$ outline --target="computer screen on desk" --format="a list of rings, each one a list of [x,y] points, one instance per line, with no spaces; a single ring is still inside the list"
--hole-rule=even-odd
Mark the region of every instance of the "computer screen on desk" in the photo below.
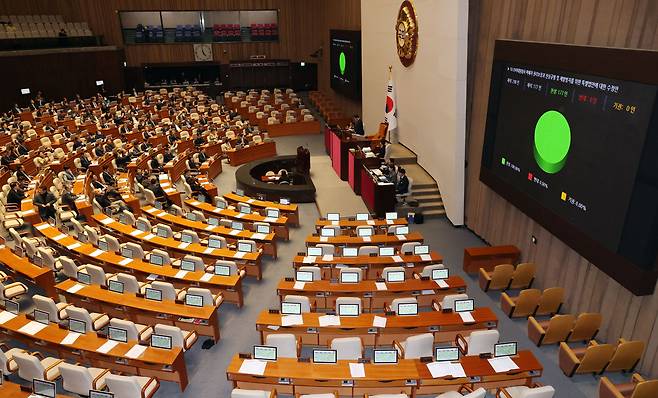
[[[430,250],[428,245],[416,245],[418,246],[414,246],[414,254],[417,255],[424,255],[429,254]]]
[[[182,233],[181,236],[181,242],[186,243],[192,243],[193,241],[193,237],[191,234],[187,233]]]
[[[267,209],[266,215],[270,218],[275,218],[275,219],[279,218],[279,210],[277,209]]]
[[[207,219],[208,224],[214,226],[218,226],[219,224],[219,219],[211,217]]]
[[[289,205],[290,203],[290,199],[288,198],[280,198],[280,204],[285,205]]]
[[[373,363],[378,364],[394,364],[398,362],[398,355],[397,350],[393,349],[375,349],[373,352]]]
[[[226,276],[230,276],[230,267],[226,265],[219,265],[219,264],[214,266],[214,273],[215,275]]]
[[[332,364],[337,362],[337,354],[336,350],[324,350],[315,349],[313,352],[313,363],[321,363]]]
[[[320,247],[310,247],[308,248],[307,249],[307,256],[322,256],[323,254],[323,249]]]
[[[234,230],[243,230],[243,224],[241,222],[233,221],[231,223],[231,228]]]
[[[397,311],[397,315],[406,316],[417,315],[418,313],[418,304],[416,303],[399,303],[398,306]]]
[[[256,359],[270,361],[277,361],[277,347],[273,346],[253,345],[253,358]]]
[[[449,276],[449,271],[446,267],[441,269],[433,269],[432,272],[431,279],[434,280],[440,280],[447,279]]]
[[[94,390],[90,390],[89,393],[89,398],[114,398],[114,394],[110,392]]]
[[[86,332],[86,322],[72,318],[69,318],[68,322],[69,328],[69,330],[76,333],[85,334]]]
[[[195,262],[191,260],[185,260],[184,258],[181,262],[180,269],[185,271],[189,271],[191,272],[195,271]]]
[[[98,242],[98,248],[101,250],[105,251],[109,251],[109,247],[108,242],[103,239],[100,239]]]
[[[371,228],[360,228],[357,230],[359,238],[360,237],[369,237],[373,235],[373,229]]]
[[[155,254],[151,253],[149,259],[150,263],[156,265],[162,266],[164,262],[164,260],[162,256],[158,254]]]
[[[330,221],[340,221],[340,214],[338,213],[328,213],[327,216],[327,220]]]
[[[162,291],[158,289],[149,288],[145,288],[145,298],[150,300],[157,301],[162,301]]]
[[[240,204],[238,207],[240,213],[245,214],[250,214],[251,212],[251,207],[248,205],[244,204]]]
[[[359,281],[359,272],[344,271],[340,273],[340,283],[358,283]]]
[[[121,255],[124,257],[129,258],[133,258],[133,251],[132,249],[127,247],[123,247],[121,250]]]
[[[398,217],[397,212],[387,212],[385,215],[385,219],[388,220],[396,220]]]
[[[289,302],[285,301],[281,303],[281,314],[286,315],[300,315],[301,313],[301,303]]]
[[[395,254],[395,248],[391,247],[380,247],[379,250],[379,256],[394,256]]]
[[[335,235],[335,229],[331,228],[322,228],[321,231],[321,236],[324,237],[334,237]]]
[[[352,317],[360,315],[359,304],[339,304],[338,307],[338,315],[341,316],[348,316],[348,317],[352,316]]]
[[[409,233],[409,227],[407,226],[398,226],[395,230],[395,234],[398,235],[405,235]]]
[[[5,310],[16,315],[19,313],[19,309],[20,307],[19,302],[12,300],[5,299],[4,302]]]
[[[78,282],[89,285],[90,283],[91,285],[91,279],[90,274],[79,271],[77,273],[77,278]]]
[[[515,356],[517,353],[517,342],[508,342],[504,343],[494,344],[494,356],[496,357],[511,356]]]
[[[457,361],[459,358],[459,351],[458,347],[447,347],[443,348],[439,347],[435,347],[435,358],[437,362],[450,361]]]
[[[121,328],[117,328],[113,327],[109,326],[111,327],[108,327],[108,339],[121,342],[127,342],[127,330]]]
[[[405,272],[403,271],[390,271],[386,273],[386,282],[403,282],[405,279]]]
[[[159,227],[156,228],[156,235],[159,237],[163,238],[167,238],[169,234],[167,233],[169,232],[168,229],[159,226]]]
[[[48,325],[50,321],[49,318],[49,313],[41,310],[35,309],[33,313],[33,316],[35,321],[43,324]]]
[[[369,220],[369,214],[367,213],[357,213],[356,216],[356,220],[359,221],[365,221]]]
[[[343,257],[354,257],[358,256],[358,248],[356,247],[345,247],[342,249],[342,253]]]
[[[474,309],[474,299],[465,299],[463,300],[455,300],[454,304],[454,308],[455,312],[466,312],[473,311]]]
[[[139,230],[146,232],[150,231],[149,230],[148,224],[142,220],[138,220],[136,223],[136,228]]]
[[[248,242],[238,242],[237,249],[240,252],[244,252],[248,253],[252,252],[252,244]]]
[[[297,271],[295,277],[296,281],[305,282],[312,282],[313,280],[313,272],[309,271]]]
[[[108,290],[117,293],[123,293],[124,291],[124,283],[116,280],[109,280],[108,283]]]
[[[173,337],[165,335],[153,334],[151,336],[151,346],[156,348],[167,349],[171,349],[172,347],[172,338]]]
[[[203,296],[191,294],[186,294],[185,299],[185,304],[190,306],[199,307],[203,307]]]
[[[260,224],[258,225],[257,226],[257,233],[265,234],[269,234],[270,232],[270,226],[268,225],[264,225]]]
[[[56,386],[55,382],[52,382],[39,379],[33,379],[33,395],[40,398],[56,398]]]

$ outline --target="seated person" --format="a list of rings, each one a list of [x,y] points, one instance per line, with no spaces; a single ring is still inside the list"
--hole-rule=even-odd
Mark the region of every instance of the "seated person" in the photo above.
[[[118,168],[121,170],[125,171],[127,167],[131,160],[131,158],[123,149],[119,149],[116,154],[115,159]]]
[[[35,195],[33,203],[38,209],[39,214],[42,220],[46,220],[50,218],[55,218],[56,212],[54,205],[57,200],[53,194],[49,191],[47,186],[43,185],[39,187],[39,193]]]
[[[68,184],[64,184],[64,191],[61,195],[61,203],[62,205],[79,214],[75,201],[76,201],[76,195],[73,194],[71,190],[71,186]]]
[[[408,193],[409,189],[409,182],[405,169],[401,168],[400,167],[399,172],[398,181],[396,185],[396,194],[400,195]]]
[[[104,209],[108,209],[112,214],[116,214],[121,212],[125,210],[130,210],[129,208],[121,198],[121,195],[117,193],[112,193],[109,191],[104,192],[100,189],[95,191],[95,198],[99,205]],[[118,194],[118,197],[115,195]]]
[[[211,197],[207,190],[198,182],[197,178],[192,175],[188,170],[184,175],[186,181],[189,185],[192,191],[193,196],[196,197],[200,194],[204,196],[206,202],[210,203],[212,202]]]
[[[95,189],[105,190],[108,188],[106,184],[100,181],[98,176],[94,174],[92,174],[91,179],[92,177],[91,184],[92,188]]]
[[[31,180],[31,176],[30,176],[26,173],[22,164],[18,164],[16,171],[15,170],[14,175],[19,183],[22,184],[26,184]]]
[[[196,136],[193,142],[196,147],[200,147],[201,145],[205,144],[205,140],[200,131],[197,131]]]
[[[17,182],[11,182],[10,185],[10,189],[7,194],[7,205],[11,204],[16,206],[19,210],[21,205],[21,201],[26,198],[26,194]]]
[[[69,166],[64,166],[62,177],[64,183],[72,183],[76,180],[76,176],[71,170]]]
[[[116,180],[113,175],[109,170],[109,166],[105,165],[103,168],[103,172],[101,173],[101,177],[104,183],[110,186],[116,186]]]
[[[156,156],[153,156],[149,162],[149,164],[152,170],[155,171],[162,171],[162,166],[158,160]]]
[[[80,160],[81,168],[86,171],[88,169],[92,162],[92,160],[89,154],[88,153],[84,153],[80,158]]]

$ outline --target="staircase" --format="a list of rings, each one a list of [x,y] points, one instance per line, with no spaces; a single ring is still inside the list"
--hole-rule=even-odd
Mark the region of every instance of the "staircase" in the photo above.
[[[418,207],[413,207],[406,205],[398,205],[397,211],[402,214],[410,212],[421,212],[426,219],[437,218],[443,217],[445,214],[443,203],[436,181],[417,163],[417,156],[407,148],[400,144],[393,144],[391,151],[391,158],[395,160],[395,164],[403,167],[406,171],[408,177],[413,181],[411,198],[408,201],[418,201]]]

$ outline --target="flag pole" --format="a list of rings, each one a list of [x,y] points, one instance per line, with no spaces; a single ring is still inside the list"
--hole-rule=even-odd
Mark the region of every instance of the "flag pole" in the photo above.
[[[386,137],[386,141],[390,143],[391,142],[390,137],[391,132],[389,128],[387,123]],[[389,72],[388,75],[388,79],[387,84],[389,80],[390,82],[392,78],[392,65],[389,65],[388,68]]]

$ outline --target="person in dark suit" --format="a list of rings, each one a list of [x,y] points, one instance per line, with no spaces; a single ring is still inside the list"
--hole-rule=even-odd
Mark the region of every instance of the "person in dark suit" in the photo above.
[[[90,165],[91,165],[92,161],[88,153],[83,153],[83,154],[80,158],[80,164],[82,169],[86,171]]]
[[[75,181],[76,177],[74,173],[71,170],[69,166],[64,166],[62,177],[65,183],[72,183]]]
[[[396,193],[399,194],[404,194],[408,193],[409,187],[409,182],[405,169],[401,168],[399,170],[399,176],[398,181],[396,187]]]
[[[352,134],[363,136],[366,134],[365,133],[362,120],[358,114],[355,114],[353,120],[353,124],[352,122],[354,133]]]
[[[7,204],[11,204],[16,205],[20,209],[21,204],[22,200],[26,198],[26,195],[17,182],[12,182],[10,185],[10,189],[7,194]]]
[[[14,175],[19,183],[25,183],[25,184],[31,180],[31,177],[26,173],[22,164],[19,164],[16,171],[15,171]]]
[[[109,167],[104,165],[103,172],[101,173],[101,177],[104,183],[111,186],[115,186],[116,182],[115,178],[113,176],[111,172],[110,174]]]
[[[39,213],[40,217],[44,220],[51,218],[55,218],[56,213],[54,205],[57,200],[53,194],[48,191],[48,186],[42,185],[39,190],[39,193],[34,197],[33,204],[37,206]]]

